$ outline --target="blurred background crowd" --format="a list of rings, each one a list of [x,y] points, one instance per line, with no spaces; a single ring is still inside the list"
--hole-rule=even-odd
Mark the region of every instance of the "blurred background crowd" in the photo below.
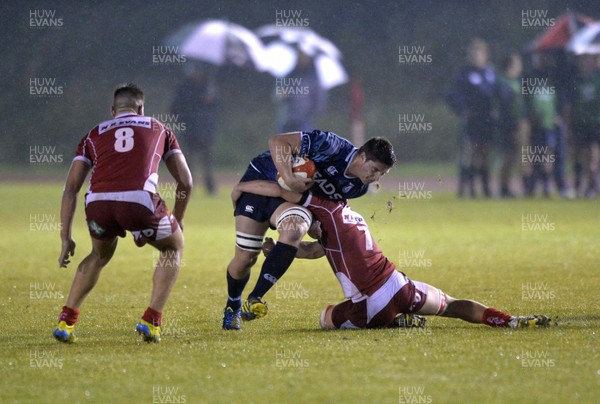
[[[448,105],[461,119],[461,128],[459,135],[459,173],[458,196],[477,197],[476,182],[480,183],[482,196],[489,197],[493,195],[490,185],[490,166],[494,149],[499,157],[500,163],[498,178],[499,196],[503,198],[513,198],[517,195],[510,185],[514,171],[521,179],[521,193],[526,196],[534,196],[537,190],[545,197],[549,197],[552,188],[564,198],[584,197],[595,198],[599,193],[598,178],[600,131],[600,24],[583,15],[567,12],[558,18],[556,22],[522,52],[515,51],[504,55],[496,68],[490,63],[488,43],[478,38],[472,39],[468,46],[465,66],[459,70],[450,86],[447,96]],[[572,173],[572,180],[568,179],[567,172]],[[569,160],[573,166],[568,170]],[[524,59],[528,64],[524,70]]]
[[[266,138],[277,132],[318,129],[334,131],[360,145],[367,137],[384,136],[393,142],[402,165],[414,165],[416,175],[442,177],[462,197],[562,196],[595,198],[599,191],[598,178],[600,126],[600,12],[593,1],[556,1],[493,3],[472,0],[443,2],[428,1],[348,2],[341,3],[260,1],[199,3],[189,0],[168,2],[105,1],[86,4],[39,1],[4,3],[1,33],[8,40],[0,47],[3,99],[0,104],[5,128],[0,156],[0,172],[8,178],[27,172],[53,171],[52,164],[34,164],[31,155],[48,149],[59,155],[63,166],[70,163],[73,145],[96,123],[107,119],[114,85],[131,80],[146,90],[146,114],[164,122],[180,139],[194,172],[209,194],[217,191],[218,175],[243,171],[250,157],[266,149]]]

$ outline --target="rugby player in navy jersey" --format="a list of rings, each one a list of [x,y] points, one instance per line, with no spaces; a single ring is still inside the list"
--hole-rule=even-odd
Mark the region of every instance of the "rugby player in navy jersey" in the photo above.
[[[312,221],[310,210],[279,198],[243,193],[235,204],[236,243],[234,256],[227,268],[228,300],[225,308],[222,327],[227,330],[241,330],[241,319],[250,320],[265,316],[268,308],[262,298],[291,265],[303,237],[307,232]],[[303,192],[309,189],[316,195],[332,200],[343,200],[360,197],[367,192],[369,184],[378,181],[396,163],[392,144],[384,138],[372,138],[358,149],[347,140],[333,133],[316,130],[312,132],[294,132],[277,135],[269,139],[269,150],[253,159],[240,182],[259,180],[275,181],[278,171],[289,188],[297,192]],[[277,245],[265,260],[255,287],[250,293],[246,302],[242,305],[242,293],[250,276],[250,271],[260,253],[266,231],[270,227],[277,230],[280,236]],[[315,163],[317,170],[314,180],[295,177],[292,173],[293,155],[306,157]]]

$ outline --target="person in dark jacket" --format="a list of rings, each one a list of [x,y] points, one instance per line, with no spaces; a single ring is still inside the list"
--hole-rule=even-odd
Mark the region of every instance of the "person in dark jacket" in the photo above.
[[[462,129],[459,139],[460,167],[458,196],[462,197],[467,186],[472,197],[476,196],[474,181],[476,177],[480,177],[483,194],[487,197],[491,197],[491,192],[489,186],[489,167],[490,153],[495,123],[494,111],[497,95],[497,78],[494,69],[488,64],[489,52],[487,43],[480,39],[476,38],[471,41],[467,50],[467,64],[458,71],[451,85],[447,98],[449,106],[461,119]]]
[[[498,131],[498,144],[502,159],[500,174],[500,197],[505,198],[511,198],[515,196],[510,188],[510,182],[511,172],[524,146],[529,145],[529,123],[526,118],[527,112],[525,101],[522,92],[521,76],[522,72],[522,57],[517,53],[512,53],[503,58],[501,66],[502,72],[499,78],[499,108]],[[530,188],[531,176],[531,164],[519,164],[524,190]]]
[[[217,99],[217,91],[214,79],[206,68],[196,64],[188,69],[186,77],[177,88],[171,110],[179,123],[185,124],[185,130],[181,132],[180,137],[188,148],[192,169],[199,158],[201,160],[204,176],[204,183],[208,194],[213,194],[217,191],[214,176],[214,148],[218,106]]]
[[[575,187],[578,194],[587,198],[592,199],[596,197],[600,191],[598,175],[600,156],[600,72],[597,68],[596,63],[597,57],[593,55],[580,55],[577,60],[578,71],[572,87],[570,126],[575,152],[575,156],[578,167],[575,171]]]

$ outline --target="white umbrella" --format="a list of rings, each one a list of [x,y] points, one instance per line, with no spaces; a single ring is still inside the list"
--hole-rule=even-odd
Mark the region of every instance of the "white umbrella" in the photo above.
[[[322,87],[328,89],[344,84],[348,81],[348,76],[340,61],[323,54],[320,54],[315,59],[315,64],[318,76]]]
[[[600,54],[600,23],[595,23],[587,26],[578,31],[567,45],[565,49],[578,55],[585,54]]]
[[[256,32],[259,37],[268,42],[268,38],[272,38],[290,44],[296,44],[301,47],[304,53],[313,56],[317,53],[323,53],[334,58],[341,59],[342,55],[339,49],[329,40],[321,36],[311,29],[303,27],[289,27],[273,25],[267,25],[257,29]]]
[[[276,77],[284,77],[292,71],[296,65],[297,61],[297,52],[287,44],[280,41],[275,41],[270,44],[265,46],[266,60],[268,61],[267,66],[267,71]]]
[[[205,61],[217,65],[232,65],[251,68],[262,72],[267,69],[265,51],[261,41],[253,32],[237,24],[219,20],[210,20],[197,24],[190,24],[182,28],[168,38],[167,43],[179,45],[179,53],[194,59]]]
[[[296,66],[297,60],[297,52],[296,48],[312,58],[314,63],[321,87],[328,89],[346,83],[349,79],[340,59],[342,55],[338,48],[330,41],[322,37],[308,28],[292,27],[283,27],[272,25],[268,25],[257,29],[257,34],[266,42],[265,49],[267,64],[267,71],[276,77],[283,77],[291,73]]]

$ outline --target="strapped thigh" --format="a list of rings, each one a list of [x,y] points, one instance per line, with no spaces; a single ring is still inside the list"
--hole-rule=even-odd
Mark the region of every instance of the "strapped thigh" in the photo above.
[[[279,214],[276,220],[276,228],[278,228],[282,222],[288,218],[295,217],[299,218],[303,221],[310,227],[312,220],[312,215],[309,210],[303,207],[299,206],[294,206],[284,210],[281,214]]]
[[[236,246],[241,249],[246,251],[258,253],[261,251],[264,237],[264,235],[254,235],[237,231],[236,232]]]

